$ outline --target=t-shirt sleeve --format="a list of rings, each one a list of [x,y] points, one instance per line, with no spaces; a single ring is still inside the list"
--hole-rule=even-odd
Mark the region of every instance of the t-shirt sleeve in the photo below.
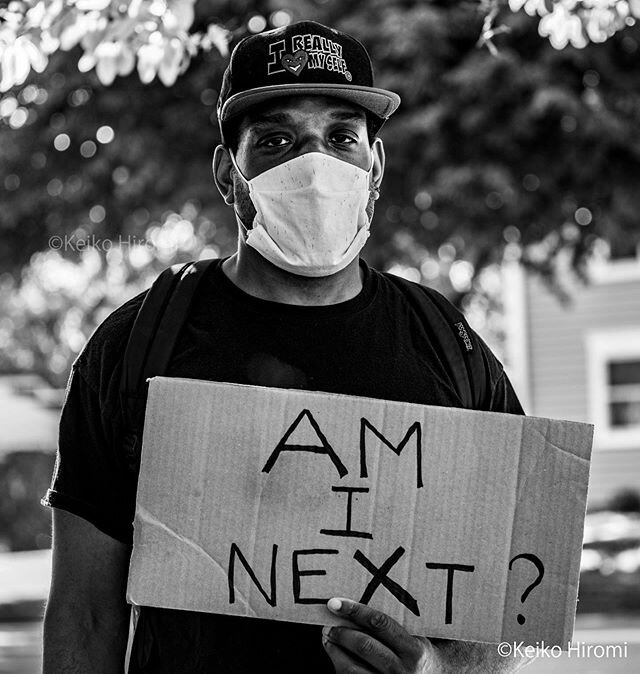
[[[130,544],[132,537],[132,522],[135,503],[135,483],[127,472],[126,465],[114,446],[113,434],[118,432],[121,425],[117,419],[110,419],[101,408],[98,393],[88,383],[80,365],[75,365],[72,371],[62,412],[59,430],[58,448],[51,486],[42,501],[44,505],[62,509],[83,518],[91,523],[104,533],[124,543]]]
[[[501,363],[482,339],[475,333],[476,342],[480,347],[486,374],[486,395],[482,409],[489,411],[513,414],[524,415],[524,411],[515,391]]]
[[[132,540],[137,475],[128,467],[122,448],[124,428],[118,396],[123,353],[130,330],[143,298],[141,294],[112,313],[95,332],[72,367],[60,420],[56,460],[50,488],[42,500],[43,505],[62,509],[85,519],[104,533],[126,544],[130,544]]]
[[[498,379],[493,385],[491,394],[490,407],[490,411],[524,415],[525,413],[512,385],[506,373],[503,371]]]

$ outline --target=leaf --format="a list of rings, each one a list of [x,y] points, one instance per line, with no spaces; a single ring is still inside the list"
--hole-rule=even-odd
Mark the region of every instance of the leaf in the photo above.
[[[76,23],[77,17],[77,12],[69,7],[64,14],[59,18],[52,15],[52,20],[51,25],[47,32],[55,39],[59,40],[61,36],[65,31],[68,28]]]
[[[60,34],[60,48],[64,51],[69,51],[78,44],[78,43],[87,30],[86,23],[79,17],[76,22],[68,25]]]
[[[129,44],[123,43],[121,47],[120,53],[117,58],[116,64],[118,75],[123,76],[129,75],[133,70],[135,66],[135,55]]]
[[[32,68],[37,72],[40,73],[44,71],[48,63],[48,58],[37,45],[25,37],[23,43],[23,48],[28,58]]]
[[[108,25],[105,34],[105,39],[111,41],[118,42],[125,41],[135,34],[136,27],[140,25],[138,20],[125,16],[125,17],[111,21]]]
[[[30,71],[30,66],[31,66],[28,54],[24,47],[26,40],[24,37],[19,37],[14,44],[14,84],[22,84],[26,79]]]
[[[107,36],[108,30],[108,26],[103,24],[99,29],[91,31],[83,36],[81,40],[81,44],[85,51],[86,52],[93,51],[100,43],[109,41]]]
[[[193,22],[195,14],[194,9],[194,0],[169,0],[168,5],[168,10],[176,17],[178,28],[185,31],[189,29]]]
[[[76,0],[75,4],[78,10],[83,11],[101,11],[107,8],[111,4],[111,0]]]
[[[141,46],[138,52],[138,62],[137,66],[140,79],[145,84],[150,83],[154,78],[157,72],[159,64],[164,56],[164,50],[162,46],[157,44],[148,44]]]
[[[78,61],[78,68],[80,72],[87,72],[96,66],[96,59],[95,54],[92,50],[90,51],[86,51]]]
[[[13,46],[11,45],[5,47],[3,52],[0,55],[0,71],[1,75],[0,82],[0,91],[3,92],[7,91],[13,86],[14,80],[14,65]]]
[[[183,46],[178,39],[174,38],[166,43],[164,56],[160,64],[158,71],[158,76],[164,85],[168,87],[174,84],[179,73],[180,65],[184,52]]]
[[[98,78],[103,85],[108,86],[112,84],[117,73],[116,56],[111,54],[108,54],[97,59],[96,72]]]
[[[223,57],[227,57],[229,54],[229,42],[231,38],[231,33],[217,24],[210,24],[207,29],[207,36],[212,43]]]

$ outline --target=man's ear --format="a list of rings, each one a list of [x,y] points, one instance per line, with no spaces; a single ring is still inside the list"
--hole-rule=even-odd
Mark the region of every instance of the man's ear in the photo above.
[[[371,175],[372,186],[379,190],[383,177],[385,165],[385,153],[383,143],[380,138],[376,138],[372,144],[373,164]]]
[[[218,145],[215,150],[212,163],[214,182],[225,203],[231,207],[234,203],[234,196],[232,172],[233,166],[228,149],[222,145]]]

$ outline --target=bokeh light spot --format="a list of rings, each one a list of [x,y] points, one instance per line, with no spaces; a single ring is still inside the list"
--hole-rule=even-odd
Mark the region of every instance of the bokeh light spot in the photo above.
[[[84,158],[88,158],[92,157],[96,154],[97,148],[96,144],[91,140],[87,140],[82,143],[80,147],[80,153]]]
[[[592,222],[593,218],[592,212],[588,208],[584,207],[579,207],[575,212],[574,217],[577,223],[582,226],[587,226]]]
[[[255,15],[250,18],[247,25],[249,32],[254,33],[260,33],[265,29],[267,25],[267,21],[263,16],[259,15]]]
[[[211,106],[215,104],[218,97],[218,93],[215,89],[207,88],[202,91],[200,98],[202,103],[207,106]]]
[[[455,258],[456,250],[454,246],[450,243],[445,243],[438,248],[438,256],[442,262],[452,262]]]
[[[523,181],[522,181],[524,189],[530,192],[536,191],[540,186],[540,180],[537,175],[533,174],[528,174],[524,176]]]
[[[425,229],[430,230],[435,229],[439,223],[439,219],[436,213],[430,211],[422,213],[420,217],[420,223]]]
[[[414,199],[415,206],[421,210],[428,210],[431,206],[433,201],[430,193],[425,190],[422,190],[417,193]]]
[[[285,10],[279,10],[272,13],[270,17],[270,22],[273,27],[277,28],[285,26],[290,24],[291,20],[291,15]]]
[[[0,116],[5,117],[9,117],[18,107],[18,102],[16,98],[11,95],[7,95],[0,100]]]
[[[502,196],[499,192],[493,191],[486,196],[485,201],[487,207],[493,210],[497,210],[501,208],[504,204],[504,200]]]
[[[118,166],[113,170],[112,174],[112,178],[115,183],[119,185],[125,184],[128,180],[130,176],[130,172],[128,168],[124,166]]]
[[[99,143],[103,144],[107,144],[113,141],[115,136],[114,130],[108,124],[103,126],[99,127],[96,133],[96,138]]]
[[[4,182],[4,186],[7,191],[14,191],[18,189],[20,185],[20,179],[18,175],[14,174],[10,174],[5,177]]]
[[[90,209],[89,216],[90,220],[94,223],[99,223],[103,221],[106,215],[105,208],[101,205],[95,205]]]
[[[61,151],[66,151],[70,146],[70,139],[69,134],[63,133],[57,135],[54,139],[54,146],[56,150]]]
[[[466,292],[471,289],[474,272],[474,266],[469,262],[465,260],[457,260],[453,262],[449,271],[449,278],[454,289],[458,292]]]
[[[596,87],[600,82],[600,76],[598,72],[594,70],[590,69],[584,72],[583,79],[583,84],[588,87]]]
[[[22,127],[27,121],[28,117],[28,113],[26,109],[19,106],[11,115],[9,119],[9,125],[14,129],[18,129]]]
[[[561,126],[562,130],[566,133],[570,133],[576,130],[577,126],[577,122],[576,118],[572,115],[563,115],[561,119]]]
[[[43,152],[37,152],[32,155],[31,160],[31,165],[37,169],[41,169],[45,167],[47,162],[47,155]]]
[[[62,192],[63,188],[63,184],[61,180],[57,178],[52,178],[48,183],[46,188],[47,192],[51,197],[55,197],[59,196]]]

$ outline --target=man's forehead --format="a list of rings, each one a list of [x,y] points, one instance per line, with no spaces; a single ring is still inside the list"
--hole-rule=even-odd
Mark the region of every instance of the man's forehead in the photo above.
[[[358,106],[332,97],[312,95],[313,96],[292,96],[275,99],[264,104],[253,108],[246,113],[241,126],[245,128],[261,126],[271,124],[280,124],[293,123],[307,116],[312,116],[318,119],[323,118],[347,121],[361,121],[366,122],[366,112]]]

